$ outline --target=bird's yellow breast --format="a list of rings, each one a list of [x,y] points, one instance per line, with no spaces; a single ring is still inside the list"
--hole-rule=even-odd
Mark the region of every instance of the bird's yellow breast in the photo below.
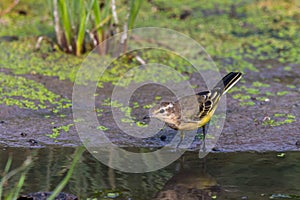
[[[178,125],[177,129],[180,130],[194,130],[199,128],[203,126],[209,122],[212,116],[213,115],[216,108],[215,108],[212,110],[205,116],[199,121],[188,122],[180,121],[182,122]]]

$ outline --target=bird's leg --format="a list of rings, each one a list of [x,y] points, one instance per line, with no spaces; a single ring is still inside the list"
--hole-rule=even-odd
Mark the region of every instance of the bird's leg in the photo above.
[[[203,126],[202,127],[203,141],[205,141],[206,134],[207,132],[206,125],[205,125]]]
[[[180,140],[176,148],[178,148],[182,142],[184,138],[184,134],[185,136],[184,131],[180,131]]]
[[[203,126],[202,125],[203,137],[203,144],[202,148],[203,152],[206,152],[206,140],[205,142],[207,132],[209,125],[209,121],[208,123]]]
[[[203,126],[202,126],[203,140],[205,141],[208,128],[209,128],[209,123],[211,122],[208,122],[208,123]]]

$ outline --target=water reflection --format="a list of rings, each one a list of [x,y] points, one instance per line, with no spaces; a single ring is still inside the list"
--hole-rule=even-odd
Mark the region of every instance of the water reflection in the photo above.
[[[119,195],[116,199],[191,199],[240,199],[244,197],[255,199],[269,199],[270,196],[275,194],[300,195],[300,153],[296,152],[288,152],[284,158],[278,158],[276,153],[225,153],[209,154],[205,160],[198,159],[197,152],[186,152],[178,161],[163,169],[153,172],[138,174],[124,173],[107,167],[96,160],[87,152],[86,152],[77,166],[71,179],[64,191],[76,195],[81,198],[94,197],[104,197],[109,193],[113,193]],[[17,148],[9,148],[0,151],[0,174],[2,173],[9,155],[13,154],[13,161],[11,169],[16,168],[21,165],[28,155],[33,155],[34,161],[28,173],[22,192],[24,194],[40,191],[52,191],[61,180],[66,173],[67,166],[71,163],[73,154],[76,149],[68,148],[27,149]],[[18,181],[17,175],[6,184],[6,189],[12,186]]]

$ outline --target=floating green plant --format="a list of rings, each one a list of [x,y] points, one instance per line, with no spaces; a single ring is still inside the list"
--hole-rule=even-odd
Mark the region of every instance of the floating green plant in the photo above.
[[[3,103],[9,106],[17,106],[23,108],[35,110],[42,109],[47,109],[52,112],[56,113],[63,109],[71,107],[71,101],[65,98],[61,98],[61,96],[50,91],[43,85],[32,80],[27,79],[23,77],[17,76],[13,76],[0,73],[0,85],[3,85],[0,96],[0,103]]]
[[[240,105],[243,106],[253,106],[256,104],[252,101],[243,101],[245,102],[240,102]]]
[[[287,87],[291,89],[295,89],[297,87],[294,85],[287,85]]]
[[[265,87],[266,88],[271,86],[268,84],[257,81],[256,81],[252,83],[252,86],[257,87]]]
[[[55,127],[52,129],[52,133],[50,134],[46,134],[46,136],[51,137],[49,138],[55,139],[55,142],[57,138],[61,133],[61,131],[65,131],[63,132],[68,133],[70,128],[71,127],[75,125],[73,124],[66,124],[68,125],[64,125],[57,127]]]
[[[283,96],[289,93],[289,91],[280,91],[275,94],[278,96]]]
[[[285,125],[283,124],[288,124],[292,123],[296,121],[296,117],[294,115],[290,114],[275,113],[273,116],[274,117],[267,118],[263,121],[263,125],[276,126]]]
[[[108,129],[108,128],[102,125],[98,126],[97,125],[97,129],[103,131],[109,130]]]

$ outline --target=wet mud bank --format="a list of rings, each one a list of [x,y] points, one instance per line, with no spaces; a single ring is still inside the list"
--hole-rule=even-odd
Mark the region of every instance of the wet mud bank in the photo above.
[[[238,90],[228,94],[226,100],[227,106],[225,124],[219,139],[214,149],[218,151],[226,152],[239,151],[300,151],[300,127],[299,123],[300,111],[300,97],[298,88],[300,87],[300,66],[294,67],[293,72],[280,70],[280,66],[275,70],[266,70],[259,73],[251,72],[245,73],[243,77],[242,82],[238,84]],[[50,111],[41,109],[36,111],[0,104],[0,145],[3,147],[36,147],[59,146],[75,146],[82,145],[74,124],[71,108],[61,110],[58,114],[54,114]],[[141,139],[125,134],[120,129],[112,117],[111,109],[109,105],[102,103],[109,99],[114,87],[112,84],[105,84],[103,88],[98,88],[95,104],[96,109],[101,110],[98,114],[98,120],[109,139],[114,143],[124,147],[161,147],[167,144],[174,136],[177,132],[171,129],[167,128],[149,138]],[[136,121],[140,121],[146,115],[149,108],[144,105],[149,105],[153,100],[153,95],[161,97],[156,101],[169,100],[175,99],[173,93],[165,88],[154,85],[148,85],[137,90],[131,98],[130,104],[132,108],[130,115],[133,116]],[[60,81],[54,77],[26,75],[29,78],[43,84],[50,90],[69,99],[72,99],[72,90],[73,84],[67,81]],[[196,86],[196,92],[206,89],[200,78],[196,75],[190,75],[190,82]],[[246,100],[252,104],[246,105],[242,104],[244,100],[238,96],[251,96]],[[257,87],[252,83],[260,83],[267,84],[269,87]],[[259,93],[248,91],[247,88],[255,88]],[[296,87],[286,87],[292,85]],[[282,96],[281,91],[285,91]]]

